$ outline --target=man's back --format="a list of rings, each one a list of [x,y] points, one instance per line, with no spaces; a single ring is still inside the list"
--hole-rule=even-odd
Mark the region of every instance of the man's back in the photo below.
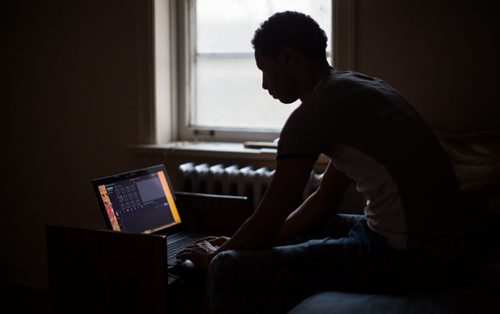
[[[324,79],[289,118],[281,134],[278,157],[290,155],[316,156],[322,153],[330,157],[335,168],[354,181],[359,192],[363,193],[366,200],[365,214],[370,228],[388,238],[389,245],[398,249],[413,249],[422,248],[435,255],[452,254],[443,250],[450,245],[450,239],[456,237],[459,216],[456,210],[457,183],[452,167],[443,149],[431,130],[400,94],[383,81],[353,72],[333,72]],[[442,238],[445,242],[439,243]]]

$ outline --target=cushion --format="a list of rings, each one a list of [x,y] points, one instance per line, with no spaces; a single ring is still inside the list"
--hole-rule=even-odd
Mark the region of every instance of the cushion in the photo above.
[[[349,293],[329,291],[314,295],[304,300],[290,311],[289,314],[323,314],[327,313],[356,314],[360,313],[373,314],[417,314],[426,313],[431,314],[454,313],[446,304],[435,302],[434,298],[425,294],[413,294],[398,296],[375,294]]]

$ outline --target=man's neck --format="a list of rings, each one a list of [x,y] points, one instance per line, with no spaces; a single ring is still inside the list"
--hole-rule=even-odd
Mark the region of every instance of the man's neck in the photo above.
[[[300,85],[300,100],[303,101],[315,88],[333,69],[326,61],[320,61],[304,63],[300,74],[299,72],[298,78]]]

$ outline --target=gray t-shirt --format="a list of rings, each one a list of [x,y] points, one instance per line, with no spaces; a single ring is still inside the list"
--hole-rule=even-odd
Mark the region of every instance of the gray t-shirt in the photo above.
[[[453,169],[447,156],[431,130],[401,95],[384,81],[353,72],[332,71],[290,116],[280,135],[277,158],[310,157],[316,158],[322,153],[330,158],[333,166],[352,180],[358,192],[362,193],[366,202],[364,211],[369,227],[374,231],[386,237],[389,245],[397,249],[422,249],[434,255],[448,255],[455,251],[454,243],[459,231],[459,215],[456,204],[457,184]]]

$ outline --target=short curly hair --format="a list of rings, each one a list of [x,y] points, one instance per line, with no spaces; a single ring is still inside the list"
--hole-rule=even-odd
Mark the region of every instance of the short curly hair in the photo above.
[[[283,47],[290,47],[298,50],[308,57],[326,57],[327,37],[325,33],[320,27],[317,22],[308,15],[299,12],[291,11],[287,11],[274,14],[257,29],[251,42],[254,49],[258,49],[261,54],[267,56],[276,56]]]

